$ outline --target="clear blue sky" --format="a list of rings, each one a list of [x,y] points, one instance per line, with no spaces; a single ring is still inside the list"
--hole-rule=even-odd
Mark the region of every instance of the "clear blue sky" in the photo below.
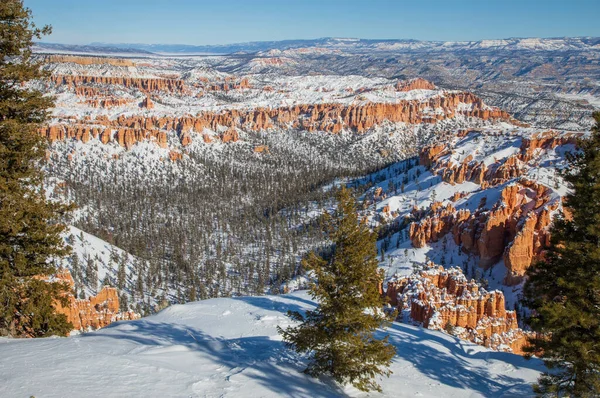
[[[323,37],[396,38],[430,40],[474,40],[498,38],[521,37],[600,36],[600,0],[361,0],[83,0],[24,0],[25,5],[32,9],[36,23],[53,25],[54,33],[43,41],[76,44],[83,44],[97,41],[115,43],[208,44],[221,44],[251,41],[318,38]]]

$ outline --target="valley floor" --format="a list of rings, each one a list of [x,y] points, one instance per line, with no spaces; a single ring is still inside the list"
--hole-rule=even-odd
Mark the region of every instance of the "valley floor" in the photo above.
[[[284,327],[292,323],[286,315],[288,310],[304,311],[315,306],[306,292],[297,292],[288,295],[214,299],[172,306],[157,314],[137,321],[115,323],[99,331],[66,338],[29,339],[0,339],[0,397],[274,397],[278,396],[313,397],[369,396],[351,387],[343,388],[326,379],[315,380],[301,373],[305,364],[295,353],[285,348],[276,330],[277,325]],[[408,397],[515,397],[532,395],[531,385],[543,369],[541,361],[534,359],[528,361],[518,355],[496,352],[440,333],[394,322],[389,330],[390,340],[398,349],[392,366],[393,376],[381,381],[384,394],[372,393],[371,396]]]

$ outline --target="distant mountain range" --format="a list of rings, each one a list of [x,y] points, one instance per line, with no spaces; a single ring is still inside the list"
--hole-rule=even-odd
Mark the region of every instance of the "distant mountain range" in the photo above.
[[[571,37],[566,38],[514,38],[494,40],[466,41],[423,41],[407,39],[392,39],[386,40],[347,38],[325,38],[302,40],[265,41],[217,45],[150,44],[120,43],[105,43],[97,42],[86,45],[74,45],[50,43],[40,43],[36,44],[36,50],[41,52],[54,51],[93,53],[160,54],[217,54],[250,53],[272,50],[282,50],[317,47],[332,50],[342,50],[352,52],[377,51],[386,52],[419,52],[423,51],[452,52],[472,51],[481,52],[500,50],[509,51],[600,51],[600,37]]]

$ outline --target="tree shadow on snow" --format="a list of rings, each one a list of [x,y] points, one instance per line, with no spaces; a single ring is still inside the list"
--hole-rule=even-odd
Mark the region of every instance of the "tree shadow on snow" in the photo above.
[[[234,300],[241,301],[261,309],[272,311],[277,311],[286,315],[288,311],[296,311],[304,314],[306,310],[305,306],[301,306],[297,304],[288,302],[284,302],[277,300],[273,300],[274,296],[248,296],[246,297],[237,297],[232,299]],[[315,304],[309,301],[300,298],[296,301],[309,304],[314,308]],[[285,296],[285,298],[295,300],[295,297]]]
[[[237,375],[255,380],[264,387],[278,395],[294,397],[337,397],[345,395],[339,386],[330,380],[316,380],[301,373],[305,366],[296,354],[285,348],[282,341],[272,340],[267,336],[256,336],[228,339],[209,336],[199,330],[181,324],[158,322],[143,319],[110,325],[99,332],[84,334],[81,338],[89,337],[111,339],[128,340],[140,345],[156,347],[183,346],[190,350],[200,353],[221,367],[226,367],[227,371],[223,373],[223,378],[228,379]],[[271,300],[250,300],[252,304],[262,308],[269,301],[274,304]],[[275,308],[266,308],[282,311],[284,306],[286,310],[290,307],[282,305]]]
[[[469,389],[478,392],[487,397],[532,396],[531,384],[519,377],[512,377],[507,374],[493,375],[488,371],[488,366],[474,364],[472,360],[501,361],[514,367],[513,372],[515,376],[519,375],[519,368],[527,368],[542,372],[543,368],[539,360],[527,360],[520,356],[508,353],[491,351],[477,351],[468,343],[455,338],[440,336],[436,333],[404,326],[395,323],[388,329],[390,342],[397,347],[397,356],[411,363],[424,375],[445,385],[460,389]],[[443,347],[436,348],[436,344]]]

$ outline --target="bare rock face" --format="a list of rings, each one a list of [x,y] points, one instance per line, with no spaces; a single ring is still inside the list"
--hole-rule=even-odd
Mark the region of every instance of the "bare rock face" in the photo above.
[[[239,90],[252,88],[252,86],[247,78],[243,78],[239,81],[234,77],[226,77],[223,82],[213,83],[206,88],[210,91],[224,91],[226,92],[233,89],[235,90]]]
[[[239,140],[239,134],[235,128],[231,127],[227,131],[223,132],[221,136],[221,140],[223,143],[236,142]]]
[[[141,316],[132,312],[123,313],[119,311],[119,302],[117,289],[110,287],[104,287],[98,294],[87,299],[81,299],[75,298],[71,293],[67,295],[68,305],[63,306],[59,303],[56,304],[57,312],[67,315],[67,320],[73,324],[74,330],[81,331],[92,329],[98,329],[106,326],[113,322],[121,320],[130,320],[137,319]],[[63,270],[55,277],[65,282],[73,289],[74,283],[71,275],[68,270]]]
[[[82,56],[60,55],[49,55],[44,58],[45,63],[73,63],[81,65],[108,65],[126,67],[131,67],[136,65],[131,60],[116,58],[94,57]]]
[[[503,258],[508,271],[505,280],[505,284],[515,284],[520,282],[527,268],[535,261],[541,259],[544,249],[549,243],[549,228],[551,221],[551,213],[558,209],[559,201],[551,195],[551,190],[535,182],[522,178],[515,183],[507,186],[501,191],[501,197],[491,210],[479,209],[473,214],[467,209],[456,210],[451,204],[434,203],[423,218],[419,221],[411,223],[409,230],[409,236],[413,245],[418,248],[429,242],[435,242],[451,231],[456,244],[461,246],[463,251],[479,256],[479,266],[486,269],[493,265]]]
[[[39,133],[51,142],[59,140],[73,139],[87,143],[91,138],[99,139],[104,145],[114,140],[121,146],[129,149],[138,142],[145,140],[150,140],[155,142],[160,148],[167,148],[167,136],[166,132],[152,129],[120,127],[113,135],[112,129],[110,128],[75,124],[57,124],[42,128]]]
[[[405,92],[419,89],[428,90],[434,90],[438,88],[435,85],[428,81],[424,79],[420,78],[410,80],[406,81],[399,81],[396,85],[396,90]]]
[[[574,134],[564,134],[560,135],[554,131],[549,131],[547,132],[539,133],[532,137],[523,139],[521,147],[521,159],[524,161],[528,161],[532,160],[539,149],[553,149],[559,145],[572,144],[576,144],[578,135]]]
[[[450,203],[445,206],[440,202],[436,202],[431,205],[431,216],[425,218],[418,223],[411,223],[409,230],[409,235],[414,247],[419,248],[424,247],[427,242],[435,242],[448,233],[454,224],[454,219],[456,212],[456,210]]]
[[[95,120],[85,119],[42,129],[40,133],[51,140],[80,139],[80,135],[68,132],[61,134],[57,130],[70,129],[72,125],[106,126],[121,132],[116,139],[120,145],[130,148],[138,141],[157,136],[158,132],[201,133],[207,128],[216,131],[225,126],[228,130],[222,137],[223,142],[234,142],[240,139],[236,129],[248,131],[262,131],[277,128],[285,129],[292,128],[308,131],[321,131],[336,134],[346,130],[362,133],[386,121],[414,124],[423,123],[433,123],[460,115],[480,118],[484,120],[510,120],[510,116],[501,110],[485,106],[479,98],[468,92],[453,92],[423,100],[402,100],[395,103],[369,103],[358,105],[327,103],[296,105],[273,108],[231,109],[215,112],[201,112],[197,115],[167,116],[122,115],[113,120],[98,115]],[[68,76],[54,75],[51,80],[58,85],[66,85],[87,98],[88,105],[96,107],[110,107],[124,105],[128,100],[99,96],[101,92],[99,87],[117,85],[138,89],[148,94],[139,106],[149,109],[155,106],[149,96],[149,92],[160,91],[182,94],[186,89],[182,81],[174,79],[157,79],[92,76]],[[444,148],[429,148],[429,154],[422,154],[422,164],[433,164]],[[465,169],[459,179],[481,179],[481,171],[469,171]],[[242,89],[250,85],[246,79],[238,83],[229,83]],[[432,116],[430,109],[442,110]],[[128,133],[123,129],[134,129]],[[470,107],[461,107],[467,103]]]
[[[268,154],[269,152],[269,147],[266,145],[257,145],[259,146],[255,146],[253,151],[256,153],[264,153]]]
[[[186,132],[187,133],[182,133],[180,137],[181,143],[184,147],[189,145],[193,142],[192,141],[190,134]]]
[[[154,108],[154,104],[149,96],[146,96],[142,102],[141,101],[140,107],[148,109],[152,109]]]
[[[88,105],[95,108],[110,108],[129,105],[130,101],[125,99],[112,97],[106,97],[104,98],[100,98],[88,99],[84,102]]]
[[[183,159],[183,155],[181,152],[177,151],[170,151],[169,154],[169,159],[172,161],[177,161]]]
[[[488,166],[481,162],[474,160],[471,156],[467,156],[462,162],[457,164],[445,157],[452,151],[443,144],[434,144],[427,146],[420,151],[419,158],[420,165],[430,168],[434,174],[439,175],[443,181],[452,184],[459,184],[466,181],[470,181],[479,184],[484,188],[498,185],[523,175],[527,170],[526,162],[532,161],[540,149],[546,150],[553,149],[560,145],[575,144],[580,135],[576,133],[562,134],[552,131],[548,131],[529,138],[523,138],[519,153],[497,161]]]
[[[448,149],[445,144],[434,144],[436,145],[427,146],[420,151],[419,156],[419,164],[429,168],[436,164],[440,156],[444,155],[448,153]]]
[[[456,244],[465,252],[479,257],[479,266],[486,269],[503,259],[508,271],[503,282],[508,285],[521,283],[528,267],[534,262],[543,258],[545,249],[550,243],[549,231],[553,213],[563,205],[560,195],[551,188],[523,177],[535,166],[538,158],[545,151],[551,150],[560,145],[575,144],[581,135],[577,133],[560,133],[549,131],[522,138],[518,152],[504,158],[485,163],[474,159],[473,154],[456,153],[446,144],[436,144],[425,147],[420,152],[419,163],[449,184],[458,184],[468,181],[478,184],[484,189],[506,184],[500,193],[500,199],[488,209],[484,201],[474,213],[466,209],[457,210],[450,204],[443,206],[435,202],[429,209],[413,212],[413,218],[417,220],[410,225],[409,235],[414,247],[422,247],[429,242],[435,242],[450,230]],[[455,194],[451,202],[459,201],[463,195]]]
[[[128,88],[134,88],[144,92],[161,91],[180,93],[186,92],[186,88],[183,80],[173,79],[151,78],[138,78],[114,76],[100,76],[78,75],[53,75],[49,78],[56,86],[78,87],[84,85],[113,85],[122,86]]]
[[[423,327],[435,330],[446,330],[453,329],[452,333],[458,337],[483,345],[489,348],[522,354],[527,341],[527,334],[518,328],[516,312],[506,310],[504,294],[500,291],[488,292],[473,280],[468,280],[458,268],[446,269],[429,262],[424,270],[410,276],[398,277],[387,283],[387,295],[390,299],[391,304],[397,306],[400,313],[406,314],[414,321],[423,325]]]

